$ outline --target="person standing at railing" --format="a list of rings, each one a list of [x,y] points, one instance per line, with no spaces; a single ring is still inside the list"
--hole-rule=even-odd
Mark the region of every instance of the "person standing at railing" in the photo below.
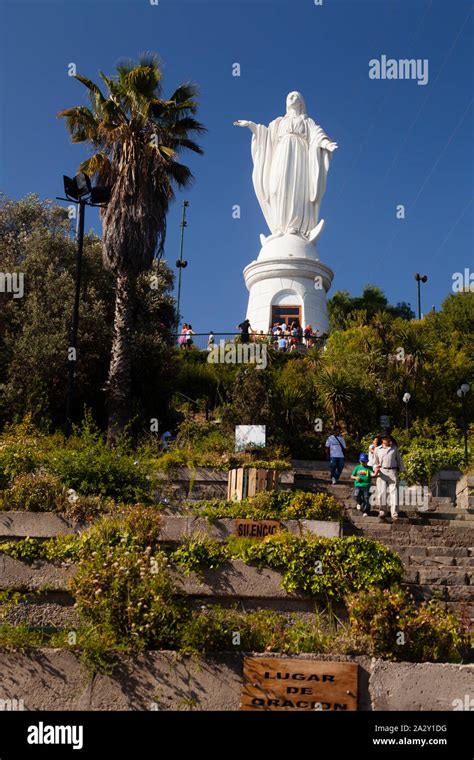
[[[186,336],[186,340],[185,347],[189,349],[193,345],[193,341],[192,336],[195,334],[193,330],[191,325],[187,325]]]
[[[236,327],[241,331],[241,343],[249,343],[249,335],[252,330],[249,320],[246,319]]]
[[[215,337],[213,331],[210,331],[208,338],[208,340],[207,347],[208,351],[212,351],[215,345]]]
[[[184,323],[178,340],[178,344],[180,348],[185,348],[186,346],[187,332],[188,327],[187,323]]]

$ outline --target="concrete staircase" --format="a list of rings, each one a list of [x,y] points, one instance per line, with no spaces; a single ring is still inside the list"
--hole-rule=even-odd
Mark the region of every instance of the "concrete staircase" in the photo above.
[[[361,535],[375,539],[389,546],[401,556],[405,566],[404,585],[418,601],[438,598],[445,602],[447,611],[453,611],[474,623],[474,509],[471,504],[466,508],[457,507],[449,497],[429,496],[420,512],[415,505],[401,506],[398,521],[392,521],[390,517],[379,517],[376,512],[365,518],[356,508],[350,476],[353,466],[347,464],[337,485],[330,484],[327,462],[308,462],[294,461],[294,487],[316,492],[322,491],[333,495],[345,505],[344,535]]]

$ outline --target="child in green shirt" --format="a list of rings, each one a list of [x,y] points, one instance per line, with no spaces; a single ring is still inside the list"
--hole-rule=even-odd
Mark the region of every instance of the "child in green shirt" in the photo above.
[[[357,505],[357,509],[362,511],[363,517],[367,517],[369,513],[369,499],[371,480],[373,473],[373,468],[368,463],[368,455],[365,453],[361,453],[359,457],[359,464],[355,466],[351,475],[351,479],[355,480],[355,488]]]

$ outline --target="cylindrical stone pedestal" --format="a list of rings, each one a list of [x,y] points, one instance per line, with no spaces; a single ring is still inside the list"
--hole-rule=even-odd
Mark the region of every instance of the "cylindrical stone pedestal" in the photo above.
[[[328,333],[329,329],[326,294],[332,284],[333,274],[331,269],[320,261],[314,244],[296,235],[286,235],[264,243],[257,260],[252,262],[245,268],[243,273],[249,296],[247,316],[254,331],[267,333],[272,323],[272,307],[299,306],[301,313],[301,323],[303,328],[309,323],[315,332]]]

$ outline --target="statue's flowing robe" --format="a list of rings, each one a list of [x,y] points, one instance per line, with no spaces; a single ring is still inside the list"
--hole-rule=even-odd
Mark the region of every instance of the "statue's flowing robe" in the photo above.
[[[319,207],[326,188],[327,175],[332,154],[320,146],[324,140],[329,140],[324,130],[306,115],[288,115],[275,119],[268,127],[258,124],[252,140],[253,178],[254,188],[263,213],[272,234],[278,233],[297,232],[306,236],[316,227],[319,217]]]

